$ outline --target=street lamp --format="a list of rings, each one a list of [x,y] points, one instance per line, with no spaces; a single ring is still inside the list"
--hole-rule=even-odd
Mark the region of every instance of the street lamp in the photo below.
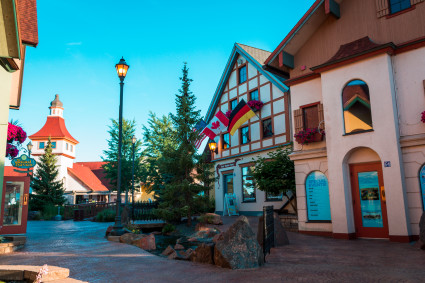
[[[209,148],[212,154],[212,152],[215,152],[216,154],[218,153],[217,144],[214,140],[210,140],[208,143]]]
[[[135,144],[137,140],[135,136],[133,134],[132,141],[132,154],[133,152],[132,159],[132,218],[134,224],[134,168],[135,150]]]
[[[124,80],[128,71],[129,67],[126,63],[123,57],[119,61],[115,66],[118,76],[120,80],[120,94],[119,117],[119,131],[118,150],[117,187],[116,215],[115,219],[115,223],[111,234],[115,236],[121,236],[124,232],[123,227],[121,221],[121,162],[122,140],[122,122],[123,100],[123,94]]]
[[[33,143],[32,145],[31,140],[27,145],[28,155],[29,159],[31,156],[31,152],[33,147]],[[28,168],[27,176],[31,176],[30,173],[30,168]]]

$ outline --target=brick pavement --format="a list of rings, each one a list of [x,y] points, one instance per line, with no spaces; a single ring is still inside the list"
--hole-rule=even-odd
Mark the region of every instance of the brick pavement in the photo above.
[[[263,268],[251,270],[229,270],[212,266],[180,261],[173,261],[155,256],[136,247],[107,241],[102,237],[109,223],[77,222],[69,221],[56,222],[50,221],[29,221],[26,248],[13,254],[0,256],[0,264],[16,264],[37,265],[50,264],[70,269],[70,277],[91,282],[269,282],[425,282],[425,252],[415,249],[412,244],[393,243],[381,240],[337,240],[288,232],[291,245],[274,249],[267,259],[267,264]],[[228,227],[233,219],[225,219],[224,227]],[[249,218],[252,223],[255,218]]]

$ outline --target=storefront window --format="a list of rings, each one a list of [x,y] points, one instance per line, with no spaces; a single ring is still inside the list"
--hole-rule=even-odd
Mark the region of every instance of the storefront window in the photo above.
[[[6,187],[4,205],[4,211],[3,224],[4,226],[17,225],[21,225],[22,217],[22,199],[24,192],[24,182],[6,182]]]
[[[252,166],[250,167],[243,167],[242,170],[242,176],[243,202],[255,202],[256,200],[256,194],[254,180],[252,176],[253,167]]]

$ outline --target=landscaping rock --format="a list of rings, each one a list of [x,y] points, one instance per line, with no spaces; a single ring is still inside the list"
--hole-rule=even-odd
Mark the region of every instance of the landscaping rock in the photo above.
[[[171,247],[173,246],[169,245],[162,253],[162,255],[167,256],[168,256],[174,252],[176,251]]]
[[[192,255],[194,251],[190,248],[185,251],[180,251],[177,253],[181,256],[177,257],[177,259],[185,260],[189,260],[191,255]]]
[[[191,236],[189,240],[190,242],[192,238],[200,239],[204,239],[213,238],[215,235],[220,234],[220,231],[214,228],[204,228],[204,229],[197,232],[192,235]]]
[[[196,224],[195,229],[196,232],[203,230],[207,227],[206,226],[204,223],[198,222],[200,223]]]
[[[289,240],[285,230],[283,226],[277,213],[274,213],[273,218],[274,216],[274,242],[276,247],[280,246],[289,245]],[[263,216],[259,216],[259,221],[257,233],[257,240],[261,247],[263,246],[263,237],[264,221]]]
[[[148,234],[150,235],[142,235],[144,236],[140,238],[133,241],[131,244],[136,246],[142,249],[147,250],[154,250],[156,249],[155,236],[152,234]]]
[[[215,235],[212,240],[212,242],[216,244],[217,242],[223,239],[223,234],[221,233],[216,235]]]
[[[236,221],[226,232],[222,233],[223,238],[217,242],[214,248],[214,261],[215,265],[227,268],[236,269],[256,268],[264,264],[264,261],[262,249],[257,240],[255,234],[250,227],[248,219],[244,216],[240,216]]]
[[[113,229],[113,226],[109,226],[106,231],[105,236],[107,238],[109,236]]]
[[[173,251],[169,256],[168,254],[168,259],[175,259],[179,256],[178,255],[177,251]]]
[[[140,234],[126,233],[120,236],[120,242],[123,243],[127,244],[131,244],[136,240],[144,236]]]
[[[174,247],[174,250],[183,250],[184,248],[184,246],[180,244],[176,244]]]
[[[422,243],[425,243],[425,211],[424,211],[420,219],[419,226],[420,230],[419,237]]]
[[[194,262],[203,263],[214,264],[213,258],[214,252],[214,245],[212,244],[205,244],[203,243],[197,247],[193,252],[190,257],[190,260]]]
[[[205,216],[208,219],[208,223],[211,224],[218,225],[222,225],[223,223],[220,215],[213,213],[206,213]]]

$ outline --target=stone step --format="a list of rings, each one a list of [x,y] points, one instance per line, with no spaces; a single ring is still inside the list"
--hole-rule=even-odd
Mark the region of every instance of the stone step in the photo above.
[[[0,265],[0,280],[17,280],[15,281],[23,280],[27,280],[31,282],[35,281],[38,273],[42,266],[17,265]],[[59,282],[58,280],[68,279],[69,273],[69,269],[55,266],[48,265],[48,272],[42,278],[43,282],[49,282],[54,281]]]

